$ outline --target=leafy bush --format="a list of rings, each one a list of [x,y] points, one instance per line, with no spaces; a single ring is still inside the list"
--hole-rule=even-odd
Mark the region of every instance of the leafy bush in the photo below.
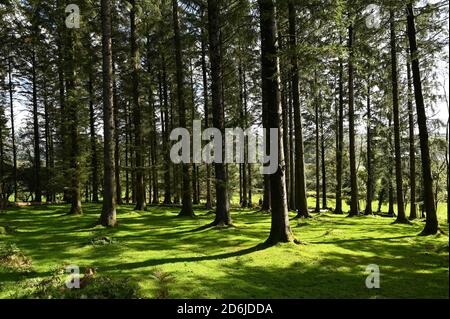
[[[62,267],[54,270],[51,276],[42,280],[36,281],[28,281],[27,287],[29,291],[21,298],[42,299],[132,299],[141,298],[141,294],[139,285],[127,278],[112,278],[108,276],[89,277],[85,276],[80,278],[80,282],[85,283],[78,288],[70,288],[66,287],[65,282],[67,275]]]

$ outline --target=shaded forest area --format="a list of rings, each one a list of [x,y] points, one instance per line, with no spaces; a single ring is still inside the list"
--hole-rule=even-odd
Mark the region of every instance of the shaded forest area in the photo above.
[[[351,216],[380,213],[395,217],[396,223],[408,223],[419,216],[426,219],[422,235],[436,234],[439,229],[437,214],[438,203],[446,202],[448,213],[449,161],[448,123],[433,117],[447,97],[442,77],[448,78],[448,1],[409,2],[381,1],[375,6],[367,1],[271,1],[267,0],[173,1],[71,1],[9,0],[0,5],[1,58],[0,163],[2,209],[25,203],[70,203],[70,214],[82,214],[84,202],[103,203],[99,224],[106,226],[116,226],[116,205],[133,204],[138,212],[154,205],[181,205],[179,216],[193,217],[199,204],[216,213],[210,225],[233,226],[230,202],[241,207],[260,207],[262,211],[271,211],[272,221],[268,243],[295,241],[289,225],[288,211],[295,211],[299,218],[311,217],[311,213],[327,211]],[[225,127],[279,128],[279,166],[275,174],[260,175],[256,164],[173,164],[170,159],[170,132],[177,127],[191,128],[193,119],[201,120],[204,128],[215,127],[224,132]],[[72,3],[79,7],[80,28],[66,26],[78,12],[64,10]],[[308,197],[314,198],[314,207],[308,207]],[[389,211],[381,211],[386,202]]]

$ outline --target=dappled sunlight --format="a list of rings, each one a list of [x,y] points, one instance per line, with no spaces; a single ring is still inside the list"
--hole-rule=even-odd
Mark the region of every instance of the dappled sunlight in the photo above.
[[[75,263],[81,267],[95,267],[99,273],[133,278],[139,283],[147,297],[151,297],[156,287],[151,273],[156,269],[172,274],[176,280],[170,284],[171,296],[175,298],[302,298],[372,298],[376,294],[383,297],[446,297],[448,284],[448,239],[446,235],[423,237],[417,236],[422,226],[420,221],[409,225],[392,225],[392,218],[365,216],[347,219],[344,215],[320,214],[306,220],[295,220],[291,222],[294,233],[304,244],[279,244],[271,248],[261,245],[267,237],[270,226],[270,215],[260,214],[253,210],[231,211],[236,227],[224,228],[211,227],[201,228],[211,222],[213,215],[200,211],[196,212],[197,217],[192,219],[174,218],[174,207],[152,207],[143,212],[133,212],[131,206],[123,206],[118,209],[118,228],[107,228],[95,225],[101,205],[87,204],[83,215],[75,217],[60,214],[68,208],[63,205],[40,207],[15,208],[0,216],[0,225],[9,225],[17,230],[14,234],[0,235],[2,240],[14,243],[33,260],[33,271],[24,275],[0,268],[0,279],[6,285],[12,285],[23,280],[48,276],[52,267]],[[382,287],[377,293],[364,288],[365,267],[369,264],[380,265]],[[102,236],[113,239],[110,245],[92,245],[91,239]],[[8,290],[2,289],[0,297],[8,297]],[[448,225],[442,225],[444,232],[448,233]]]

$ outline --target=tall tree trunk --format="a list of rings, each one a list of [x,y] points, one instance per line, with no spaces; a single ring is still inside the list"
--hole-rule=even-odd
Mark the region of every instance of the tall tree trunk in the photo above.
[[[134,152],[135,174],[135,183],[134,181],[135,189],[136,203],[135,210],[145,210],[145,192],[144,181],[143,140],[141,117],[141,105],[138,86],[139,84],[139,73],[140,65],[137,40],[136,37],[136,5],[135,0],[130,0],[131,5],[130,16],[130,43],[131,53],[132,75],[132,113],[134,128]]]
[[[121,159],[120,152],[121,154],[120,142],[120,138],[121,130],[120,132],[119,111],[119,103],[117,93],[117,84],[115,78],[116,71],[115,66],[115,58],[113,40],[111,36],[112,67],[113,87],[113,106],[114,128],[114,159],[115,175],[116,203],[120,205],[122,202],[122,190],[121,167]]]
[[[350,166],[351,195],[349,216],[355,216],[359,214],[357,177],[356,158],[355,131],[354,97],[354,71],[353,60],[354,54],[353,50],[354,32],[354,28],[353,23],[348,29],[348,47],[349,53],[348,68],[349,78],[348,76],[349,106],[349,144]]]
[[[159,204],[159,181],[157,165],[157,160],[158,156],[156,136],[157,136],[157,124],[156,120],[157,118],[155,108],[155,102],[153,98],[153,92],[151,86],[149,89],[149,98],[150,116],[149,120],[150,124],[150,133],[149,137],[150,149],[150,165],[151,169],[148,174],[149,174],[149,188],[153,189],[152,196],[153,197],[149,196],[149,203],[151,200],[152,204]],[[147,38],[148,50],[147,60],[148,66],[148,74],[151,75],[151,50],[150,45],[151,41],[150,38]]]
[[[343,164],[343,154],[344,132],[343,124],[344,118],[343,106],[344,104],[343,79],[343,69],[344,69],[342,60],[340,57],[339,62],[339,101],[338,122],[337,135],[338,145],[336,155],[336,204],[334,212],[336,214],[343,214],[342,207],[342,186]]]
[[[394,207],[394,189],[392,184],[393,166],[393,159],[392,155],[394,147],[393,148],[392,141],[392,114],[390,111],[388,117],[388,126],[389,130],[388,137],[389,150],[388,161],[388,174],[387,178],[388,182],[388,216],[395,216]]]
[[[284,164],[285,174],[285,181],[287,194],[288,210],[291,196],[290,179],[290,158],[288,154],[290,154],[289,135],[289,129],[288,116],[289,112],[288,95],[288,90],[289,74],[287,80],[284,71],[280,76],[280,88],[281,100],[282,116],[283,138],[283,145],[285,152],[285,160]],[[279,50],[282,51],[283,49],[283,36],[281,32],[279,32],[278,35]],[[280,68],[282,71],[286,67],[283,62]]]
[[[169,135],[169,128],[168,105],[167,82],[166,75],[165,59],[163,56],[161,65],[162,73],[160,70],[159,77],[160,104],[162,135],[163,160],[164,174],[164,195],[163,204],[167,205],[172,204],[171,195],[171,185],[170,168],[170,164]]]
[[[179,112],[179,123],[180,127],[186,128],[186,108],[185,106],[184,81],[181,40],[180,31],[177,0],[172,0],[173,14],[173,21],[175,44],[176,75],[177,89],[177,96]],[[182,208],[178,216],[186,216],[190,217],[194,216],[194,213],[192,205],[192,197],[190,177],[190,164],[184,163],[182,165]]]
[[[240,109],[241,123],[244,128],[247,129],[247,118],[246,120],[247,112],[247,99],[245,71],[243,69],[242,63],[240,60],[238,69],[239,73],[240,98],[241,105]],[[247,152],[248,138],[244,136],[244,163],[240,164],[240,171],[242,175],[242,196],[241,207],[248,207],[248,198],[247,187],[248,183],[247,178],[247,167],[246,169],[247,161]]]
[[[94,96],[92,78],[92,71],[90,71],[88,84],[89,102],[89,109],[90,129],[91,163],[91,171],[92,193],[92,202],[98,203],[99,199],[98,194],[98,170],[97,147],[97,137],[95,125]]]
[[[129,174],[130,168],[129,170],[130,162],[129,157],[130,151],[130,142],[129,133],[131,122],[130,124],[129,118],[129,114],[127,102],[126,101],[124,110],[125,112],[124,116],[125,120],[125,127],[124,125],[125,131],[125,179],[125,204],[129,204],[130,199]]]
[[[208,84],[207,73],[206,56],[207,36],[205,30],[207,21],[205,11],[203,6],[202,9],[202,19],[203,25],[201,29],[201,62],[202,70],[203,92],[204,106],[205,128],[209,128],[209,118],[210,116],[208,98]],[[211,192],[211,165],[206,163],[206,202],[205,209],[212,209]]]
[[[295,240],[289,224],[289,217],[287,204],[285,178],[282,166],[284,162],[284,154],[282,137],[281,112],[279,85],[279,71],[276,40],[277,28],[276,21],[275,4],[273,0],[259,0],[260,16],[261,42],[262,87],[263,93],[263,104],[267,105],[268,127],[278,129],[278,167],[275,173],[270,175],[271,200],[271,228],[269,237],[265,243],[272,245],[281,242],[289,242]]]
[[[300,105],[299,82],[299,72],[297,54],[294,52],[297,52],[296,23],[296,11],[293,0],[289,0],[289,43],[291,52],[291,62],[292,72],[291,76],[292,84],[292,96],[294,112],[295,142],[295,206],[297,213],[297,217],[309,217],[307,203],[305,173],[303,136],[302,119]]]
[[[289,194],[290,194],[288,205],[290,210],[295,210],[296,195],[295,192],[295,170],[294,155],[295,151],[294,146],[294,120],[292,108],[293,108],[292,97],[292,81],[288,81],[288,90],[289,100],[288,104],[289,112],[288,110],[289,133],[288,135],[289,139],[289,152],[285,150],[285,154],[289,157],[290,167],[290,173],[289,171],[290,176],[289,181],[290,179],[290,190]]]
[[[40,172],[41,165],[40,158],[40,139],[38,111],[37,92],[36,64],[37,65],[35,48],[33,44],[32,55],[32,92],[33,114],[33,127],[34,135],[33,133],[34,145],[34,170],[35,186],[35,196],[34,201],[40,203],[42,200],[42,193],[41,189]]]
[[[372,158],[372,140],[371,123],[372,119],[371,104],[371,88],[370,71],[369,67],[369,74],[367,82],[367,156],[367,169],[366,200],[365,215],[372,215],[373,187],[373,181]]]
[[[317,80],[317,72],[315,72],[314,86],[313,89],[314,94],[313,99],[314,99],[315,123],[315,180],[316,184],[315,212],[318,213],[320,212],[320,149],[319,142],[320,138],[319,123],[319,96]]]
[[[66,74],[67,111],[67,118],[66,123],[68,123],[69,129],[68,129],[70,136],[70,163],[71,197],[71,205],[70,214],[81,214],[82,212],[81,202],[80,179],[79,152],[80,154],[79,143],[79,134],[78,123],[79,119],[78,114],[78,108],[77,101],[75,97],[77,93],[75,83],[76,80],[74,54],[75,50],[74,46],[75,40],[75,32],[71,29],[66,30],[66,44],[65,48],[66,58],[66,69],[65,76]]]
[[[223,1],[217,0],[208,0],[208,20],[209,42],[209,48],[211,68],[211,85],[212,99],[213,121],[213,126],[222,132],[222,151],[224,148],[225,123],[224,112],[223,87],[223,80],[221,76],[222,70],[222,59],[220,49],[221,44],[220,37],[220,23],[219,19],[220,13],[220,5],[223,5]],[[216,216],[213,225],[231,225],[232,223],[229,209],[228,186],[226,168],[222,160],[222,163],[214,163],[216,183]]]
[[[426,214],[426,224],[421,234],[423,235],[436,234],[438,230],[438,221],[434,202],[435,202],[432,186],[433,184],[431,170],[431,165],[429,149],[427,122],[426,114],[423,96],[419,61],[418,56],[418,51],[416,39],[416,34],[414,12],[412,2],[407,3],[407,14],[408,36],[410,47],[410,51],[412,67],[414,89],[419,131],[420,146],[421,150],[422,168],[424,203]]]
[[[101,0],[102,41],[102,52],[103,94],[104,150],[104,175],[103,202],[102,213],[100,217],[99,223],[104,226],[116,226],[116,185],[115,176],[115,149],[114,144],[115,130],[113,94],[113,79],[111,31],[111,4],[110,0]]]
[[[412,89],[411,66],[409,60],[407,63],[407,69],[408,101],[407,103],[408,107],[409,137],[409,171],[410,193],[410,212],[409,219],[411,220],[417,218],[416,195],[416,186],[415,153],[414,116],[412,96],[413,94]]]
[[[390,11],[390,33],[391,67],[392,93],[393,97],[393,108],[394,130],[395,165],[396,185],[397,215],[396,223],[408,223],[405,213],[403,190],[403,177],[402,168],[401,151],[400,128],[400,118],[398,84],[397,57],[397,52],[395,26],[395,15],[393,10]]]
[[[196,114],[195,93],[194,80],[193,78],[194,74],[194,70],[193,65],[191,60],[190,62],[190,76],[191,98],[191,118],[192,124],[195,119]],[[197,186],[198,182],[197,177],[197,166],[194,162],[192,165],[192,184],[193,204],[196,204],[195,205],[199,204],[199,197],[197,191]]]
[[[12,147],[13,157],[13,176],[14,198],[14,202],[16,202],[18,193],[17,186],[17,154],[15,134],[14,110],[13,103],[13,95],[12,72],[12,56],[8,56],[8,72],[9,90],[10,112],[11,134]]]
[[[64,180],[66,183],[71,180],[69,172],[69,154],[70,148],[69,137],[67,132],[68,124],[67,118],[66,95],[67,88],[65,86],[65,79],[66,65],[64,57],[65,57],[65,32],[67,29],[63,22],[63,16],[66,14],[62,11],[65,6],[65,0],[57,0],[55,3],[55,9],[58,17],[56,25],[56,30],[57,34],[56,38],[58,55],[57,62],[59,106],[60,107],[59,116],[59,123],[58,132],[60,136],[60,143],[62,151],[61,158],[61,166],[63,173]],[[68,203],[69,199],[68,197],[69,193],[64,189],[63,196],[63,201]]]
[[[321,134],[320,132],[321,138],[321,159],[322,181],[322,208],[326,210],[328,208],[327,201],[327,194],[326,175],[326,171],[325,150],[325,141],[324,126],[324,122],[323,107],[321,107],[320,112],[320,124]]]
[[[45,132],[45,163],[46,169],[46,203],[51,203],[52,199],[52,192],[50,188],[50,184],[51,174],[52,170],[50,168],[51,164],[51,149],[52,139],[50,117],[50,111],[48,101],[48,95],[47,88],[45,85],[43,89],[44,107],[44,118],[45,124],[44,122]],[[44,72],[44,83],[46,83],[46,78]]]

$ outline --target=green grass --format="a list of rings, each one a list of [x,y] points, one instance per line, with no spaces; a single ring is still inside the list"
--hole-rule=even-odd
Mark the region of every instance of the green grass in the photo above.
[[[448,225],[444,223],[445,211],[440,214],[441,227],[445,234],[423,237],[416,236],[424,226],[423,220],[414,221],[412,225],[392,225],[393,219],[376,216],[350,218],[328,214],[313,214],[313,219],[291,220],[291,226],[297,238],[302,241],[304,245],[282,244],[264,249],[258,245],[267,238],[270,227],[270,216],[253,210],[232,210],[232,216],[236,227],[223,229],[212,228],[198,229],[214,218],[204,210],[197,210],[195,219],[176,218],[177,207],[153,207],[145,212],[134,212],[131,206],[121,206],[118,210],[119,227],[112,229],[93,226],[100,212],[101,205],[85,204],[83,216],[67,216],[68,206],[60,205],[16,208],[0,214],[0,226],[16,229],[14,233],[0,234],[0,242],[13,243],[33,260],[33,271],[26,273],[0,267],[0,298],[10,298],[21,293],[21,283],[32,278],[48,278],[54,268],[67,264],[75,264],[81,267],[97,267],[97,274],[118,278],[130,278],[138,283],[145,298],[155,298],[158,293],[158,284],[153,275],[157,270],[172,275],[174,281],[168,284],[168,298],[449,298]],[[379,264],[381,275],[381,289],[369,289],[365,288],[366,268],[370,264]],[[115,240],[112,245],[91,245],[90,240],[97,236],[107,236]]]

